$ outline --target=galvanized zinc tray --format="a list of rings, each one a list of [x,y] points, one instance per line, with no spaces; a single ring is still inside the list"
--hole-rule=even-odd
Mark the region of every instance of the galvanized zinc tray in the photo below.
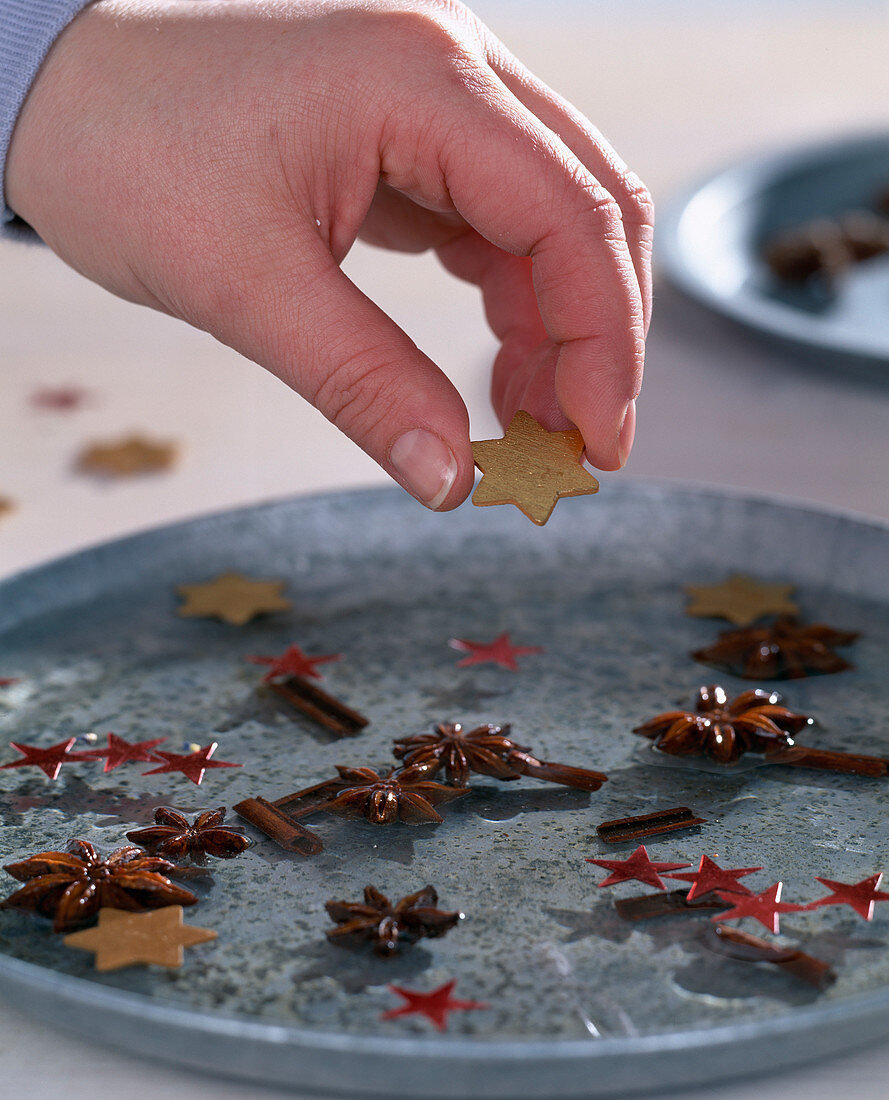
[[[748,685],[697,666],[687,653],[715,637],[719,622],[686,617],[682,585],[717,582],[733,571],[796,584],[804,615],[863,634],[850,651],[855,670],[784,686],[789,705],[818,717],[811,743],[879,755],[889,750],[889,529],[850,518],[739,497],[609,479],[598,498],[563,501],[544,530],[507,507],[432,516],[395,490],[292,500],[199,520],[106,545],[21,576],[0,586],[0,676],[19,679],[0,694],[0,738],[45,745],[90,731],[134,740],[166,736],[168,748],[219,741],[218,757],[244,767],[208,771],[200,788],[178,774],[144,776],[149,764],[110,771],[90,763],[66,765],[55,783],[33,768],[0,771],[3,862],[84,837],[108,851],[164,803],[188,810],[234,804],[252,794],[274,799],[330,776],[336,763],[386,765],[393,737],[422,731],[438,720],[512,722],[513,736],[542,757],[606,771],[610,781],[591,795],[526,779],[505,784],[479,776],[472,794],[443,808],[442,825],[378,827],[349,820],[317,819],[326,850],[311,860],[289,855],[254,830],[255,847],[231,862],[217,862],[187,920],[218,931],[218,941],[189,950],[182,969],[134,968],[99,975],[87,953],[66,949],[44,922],[24,913],[0,912],[0,985],[18,1005],[88,1038],[211,1071],[340,1095],[426,1097],[574,1097],[692,1084],[791,1064],[889,1035],[889,905],[868,925],[845,907],[784,916],[783,937],[830,962],[840,977],[820,994],[774,968],[737,963],[708,951],[702,937],[708,915],[628,925],[615,915],[614,899],[646,891],[636,883],[598,889],[603,873],[585,857],[629,855],[634,843],[607,850],[594,831],[599,821],[685,804],[709,824],[647,842],[652,859],[695,863],[704,852],[728,866],[766,865],[750,886],[784,880],[786,899],[806,903],[823,894],[813,875],[852,882],[889,867],[886,782],[781,767],[762,767],[726,775],[652,765],[630,729],[655,713],[690,703],[698,685],[719,680],[733,693]],[[431,882],[445,908],[462,909],[466,919],[443,939],[421,941],[391,961],[327,944],[327,898],[357,899],[368,882],[397,898]],[[365,714],[372,724],[358,737],[336,742],[303,719],[289,717],[255,693],[261,671],[244,656],[279,653],[290,644],[344,658],[324,667],[326,688]],[[285,580],[294,609],[237,626],[178,616],[174,587],[230,571]],[[389,984],[427,992],[454,978],[455,996],[485,1002],[489,1009],[453,1013],[441,1034],[420,1016],[380,1019],[400,1002]],[[513,672],[489,664],[459,669],[449,638],[489,640],[505,630],[517,645],[542,646]]]

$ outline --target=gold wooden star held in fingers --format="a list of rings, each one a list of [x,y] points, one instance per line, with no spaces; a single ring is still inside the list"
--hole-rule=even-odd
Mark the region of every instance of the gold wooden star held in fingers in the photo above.
[[[168,442],[153,441],[135,434],[115,442],[94,443],[84,449],[78,457],[77,468],[83,472],[104,477],[126,477],[148,473],[154,473],[168,468],[174,463],[177,453],[176,445]]]
[[[520,410],[515,414],[502,439],[472,442],[474,461],[483,474],[472,498],[473,505],[482,506],[512,503],[538,526],[546,523],[558,499],[562,497],[592,494],[599,490],[599,482],[582,467],[584,441],[578,429],[548,432],[527,412]]]
[[[258,615],[271,612],[291,610],[292,603],[280,594],[287,582],[280,580],[265,581],[252,579],[237,573],[225,573],[206,583],[176,586],[178,593],[185,598],[185,602],[178,610],[179,616],[218,618],[235,625],[244,625]]]
[[[95,952],[95,970],[108,971],[139,964],[151,964],[174,968],[181,967],[184,957],[183,948],[216,939],[217,932],[183,924],[183,910],[181,906],[171,906],[145,913],[133,913],[111,908],[101,908],[97,926],[64,936],[64,946]]]
[[[796,586],[792,584],[768,584],[742,574],[734,574],[722,583],[703,586],[686,586],[685,590],[692,600],[686,609],[687,614],[693,616],[723,618],[739,626],[749,626],[766,614],[797,614],[800,608],[789,598]]]

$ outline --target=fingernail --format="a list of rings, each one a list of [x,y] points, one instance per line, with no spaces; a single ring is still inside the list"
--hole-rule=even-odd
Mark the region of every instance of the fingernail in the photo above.
[[[635,400],[631,400],[627,405],[619,432],[618,441],[618,455],[621,468],[626,464],[633,446],[636,423],[636,409]]]
[[[440,506],[447,496],[455,480],[458,468],[456,459],[445,443],[437,436],[423,429],[414,429],[398,438],[390,450],[390,461],[409,491],[428,508],[434,510]]]

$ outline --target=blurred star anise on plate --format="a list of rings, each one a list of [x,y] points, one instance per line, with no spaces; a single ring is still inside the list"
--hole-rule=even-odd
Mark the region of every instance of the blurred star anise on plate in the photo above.
[[[236,857],[250,846],[250,841],[243,833],[240,827],[223,825],[226,807],[201,812],[192,823],[182,814],[168,807],[160,807],[155,812],[155,825],[127,832],[127,838],[150,852],[177,861],[190,856],[195,862],[203,863],[207,855],[225,859]]]
[[[792,748],[795,742],[792,736],[813,722],[811,718],[794,712],[781,705],[783,699],[779,693],[756,689],[746,691],[730,701],[724,689],[717,684],[699,688],[695,711],[671,711],[658,715],[636,728],[632,732],[651,739],[659,751],[672,755],[687,756],[705,756],[720,764],[734,763],[746,752],[766,753]]]
[[[174,870],[174,865],[165,859],[147,856],[143,850],[134,846],[120,847],[104,859],[90,842],[77,839],[70,841],[69,851],[47,851],[5,866],[5,870],[24,885],[0,903],[0,908],[32,911],[54,918],[53,931],[62,932],[83,925],[103,907],[134,912],[171,905],[193,905],[198,899],[194,894],[172,883],[163,873]]]
[[[457,924],[463,914],[458,911],[444,911],[437,908],[438,898],[434,887],[428,886],[393,903],[371,884],[364,888],[364,903],[329,900],[324,907],[337,926],[326,933],[332,943],[344,946],[351,946],[366,942],[371,942],[375,954],[386,958],[396,954],[402,944],[411,944],[423,937],[432,938],[442,936]]]
[[[722,632],[712,645],[693,651],[691,656],[697,661],[745,679],[796,679],[842,671],[854,667],[834,651],[833,647],[850,645],[860,636],[857,632],[839,630],[823,624],[804,624],[791,616],[782,616],[770,624]]]

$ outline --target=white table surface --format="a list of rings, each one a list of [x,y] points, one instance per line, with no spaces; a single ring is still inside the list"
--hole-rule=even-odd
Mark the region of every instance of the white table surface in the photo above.
[[[0,520],[0,576],[107,538],[205,512],[282,495],[384,482],[376,466],[277,381],[186,326],[111,298],[70,271],[43,249],[4,244],[0,246],[0,495],[15,498],[18,509]],[[484,0],[476,6],[518,55],[593,117],[661,200],[709,170],[740,156],[813,138],[873,127],[889,128],[889,8],[881,4],[745,4],[727,16],[709,3],[550,4],[548,26],[529,3],[517,14],[502,0]],[[661,288],[649,344],[647,381],[639,405],[639,428],[629,473],[712,483],[795,498],[889,520],[889,386],[858,382],[763,348]],[[131,1100],[167,1097],[214,1100],[285,1095],[148,1063],[49,1031],[0,1004],[0,1078],[7,1093],[75,1100],[124,1094]],[[470,407],[474,439],[497,433],[487,400],[487,367],[494,344],[485,329],[475,291],[446,277],[431,259],[396,257],[357,246],[346,269],[455,380]],[[864,1100],[887,1095],[889,1044],[764,1082],[709,1089],[709,1100],[743,1100],[755,1089],[786,1100],[823,1100],[847,1093]],[[103,486],[72,472],[72,461],[83,444],[135,431],[180,442],[182,459],[171,473]],[[34,389],[73,383],[91,391],[88,405],[65,414],[36,410],[27,401]]]

